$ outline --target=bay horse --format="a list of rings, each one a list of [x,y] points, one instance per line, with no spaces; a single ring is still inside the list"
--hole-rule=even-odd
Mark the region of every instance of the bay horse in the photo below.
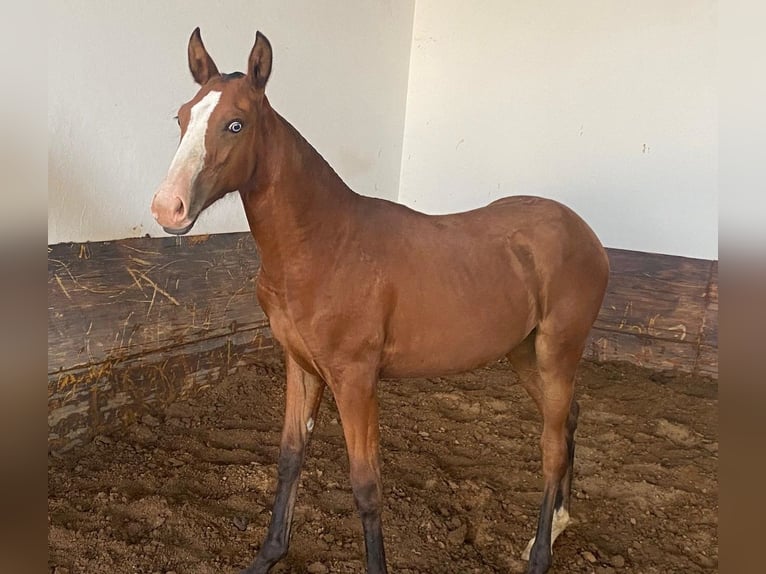
[[[379,574],[387,572],[381,521],[382,500],[379,418],[376,390],[380,378],[426,377],[465,372],[506,356],[542,415],[543,494],[535,536],[525,550],[529,573],[546,573],[552,562],[552,543],[568,524],[578,406],[573,397],[575,371],[603,299],[610,269],[605,251],[591,228],[569,208],[552,200],[530,196],[510,196],[471,211],[437,216],[423,214],[391,201],[361,196],[351,190],[312,146],[272,108],[264,92],[272,69],[272,46],[259,31],[249,55],[247,73],[220,74],[196,28],[188,42],[188,65],[200,91],[178,110],[181,139],[167,175],[154,196],[151,209],[156,220],[168,234],[187,234],[202,211],[227,193],[238,190],[261,260],[255,291],[275,337],[286,353],[286,410],[280,445],[276,493],[267,536],[246,574],[265,574],[287,553],[300,472],[325,387],[329,387],[337,405],[348,452],[352,490],[364,531],[367,573]]]

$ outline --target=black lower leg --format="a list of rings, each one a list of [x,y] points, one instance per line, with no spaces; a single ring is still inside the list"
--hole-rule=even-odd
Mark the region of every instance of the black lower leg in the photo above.
[[[281,559],[286,555],[288,548],[293,512],[303,458],[303,451],[294,451],[284,448],[280,453],[278,468],[278,481],[269,529],[265,540],[254,562],[243,574],[265,574]]]
[[[551,542],[552,524],[554,508],[554,503],[557,497],[555,488],[547,488],[545,492],[541,506],[535,540],[531,550],[527,570],[527,574],[543,574],[548,571],[552,561],[551,548]]]
[[[382,530],[381,511],[381,487],[375,482],[353,487],[354,497],[360,516],[364,532],[367,562],[367,574],[387,574],[386,563]]]

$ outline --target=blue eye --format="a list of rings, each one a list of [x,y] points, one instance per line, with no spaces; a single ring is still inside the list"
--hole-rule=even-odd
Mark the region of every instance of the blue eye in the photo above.
[[[243,126],[241,122],[236,120],[230,123],[227,128],[230,132],[234,133],[238,133],[242,130]]]

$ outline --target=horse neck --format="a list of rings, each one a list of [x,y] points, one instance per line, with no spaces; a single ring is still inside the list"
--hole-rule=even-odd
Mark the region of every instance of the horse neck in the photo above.
[[[339,222],[348,222],[347,215],[360,196],[350,190],[328,163],[291,125],[267,104],[263,119],[260,141],[256,142],[255,174],[251,184],[240,191],[251,231],[261,256],[262,273],[268,269],[272,274],[285,272],[289,267],[295,268],[304,259],[310,259],[316,250],[325,251],[341,240],[345,227]]]

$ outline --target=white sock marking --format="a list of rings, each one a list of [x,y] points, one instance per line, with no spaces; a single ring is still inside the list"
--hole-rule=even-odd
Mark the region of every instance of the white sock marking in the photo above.
[[[557,538],[567,527],[571,520],[568,511],[562,507],[556,510],[553,516],[551,536],[551,552],[553,552],[553,544]],[[521,556],[522,560],[529,560],[530,553],[536,539],[534,536],[528,543]]]

